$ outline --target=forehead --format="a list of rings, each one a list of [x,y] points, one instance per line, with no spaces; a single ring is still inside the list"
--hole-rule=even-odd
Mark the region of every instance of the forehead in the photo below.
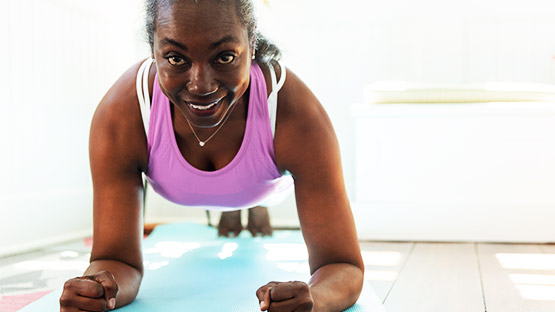
[[[156,24],[156,32],[159,37],[186,38],[199,37],[199,36],[208,40],[219,37],[231,35],[240,39],[248,34],[245,26],[241,24],[236,12],[236,8],[233,1],[209,0],[183,0],[181,1],[173,1],[173,3],[161,6],[158,10],[158,14]]]

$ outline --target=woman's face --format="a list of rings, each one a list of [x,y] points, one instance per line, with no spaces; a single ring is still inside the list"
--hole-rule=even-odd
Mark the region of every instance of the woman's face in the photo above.
[[[198,2],[187,0],[177,2],[171,6],[159,8],[153,46],[153,51],[157,65],[159,84],[162,91],[193,125],[200,127],[214,127],[220,123],[231,106],[241,99],[249,85],[252,51],[248,36],[247,30],[240,22],[235,11],[235,5],[214,0],[203,0]]]

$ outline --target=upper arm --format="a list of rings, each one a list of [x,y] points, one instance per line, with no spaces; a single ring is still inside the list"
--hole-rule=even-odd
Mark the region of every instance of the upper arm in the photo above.
[[[300,223],[303,234],[309,253],[309,261],[312,273],[321,266],[332,263],[349,263],[363,269],[361,256],[353,218],[344,184],[339,147],[331,122],[322,106],[305,84],[288,69],[287,79],[279,95],[275,144],[276,162],[280,171],[290,171],[295,181],[295,192]]]
[[[143,189],[141,172],[146,168],[147,160],[146,138],[144,132],[135,89],[135,76],[139,65],[134,65],[119,79],[107,93],[100,103],[95,113],[92,121],[89,142],[89,152],[94,194],[93,199],[94,234],[91,261],[98,260],[115,260],[125,263],[142,271],[141,241],[143,232],[142,227],[142,197]]]

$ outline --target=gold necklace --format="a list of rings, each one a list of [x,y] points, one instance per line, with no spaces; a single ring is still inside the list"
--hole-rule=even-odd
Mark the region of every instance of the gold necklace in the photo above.
[[[229,117],[232,113],[235,106],[234,102],[228,109],[226,112],[226,116],[225,116],[223,121],[220,124],[214,133],[208,137],[205,141],[200,140],[200,139],[194,130],[193,126],[185,115],[184,116],[191,130],[195,137],[198,141],[200,147],[203,147],[211,138],[215,136],[215,135],[222,127],[228,119]]]

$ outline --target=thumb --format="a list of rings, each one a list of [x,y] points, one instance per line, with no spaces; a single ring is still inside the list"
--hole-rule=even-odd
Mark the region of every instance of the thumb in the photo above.
[[[108,309],[111,310],[115,308],[116,304],[116,298],[119,288],[112,273],[106,271],[102,271],[94,276],[95,281],[102,285],[104,289],[104,295],[107,305]]]
[[[262,287],[256,293],[259,300],[260,306],[260,311],[264,311],[268,310],[271,302],[270,292],[272,287],[267,285],[266,285]]]

